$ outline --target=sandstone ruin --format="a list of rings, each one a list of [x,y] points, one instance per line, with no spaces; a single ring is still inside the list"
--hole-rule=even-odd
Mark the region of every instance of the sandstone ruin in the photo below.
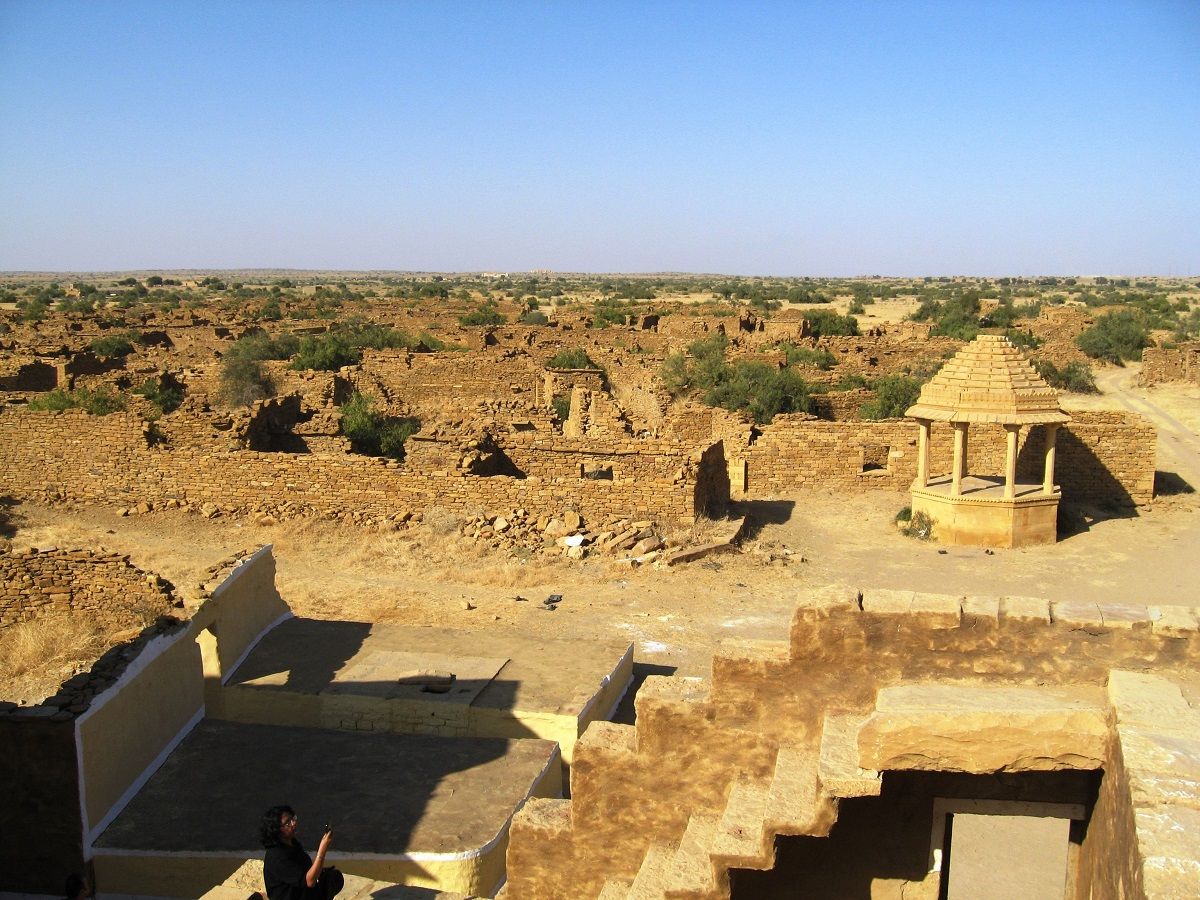
[[[103,625],[111,645],[89,666],[33,702],[0,702],[0,774],[18,788],[0,818],[0,886],[19,891],[57,891],[63,869],[88,869],[102,891],[144,896],[233,898],[258,888],[252,835],[232,827],[287,795],[314,820],[361,811],[340,825],[337,864],[353,878],[353,896],[386,896],[393,885],[508,898],[932,897],[978,893],[978,873],[1012,865],[985,852],[997,844],[1045,849],[1014,895],[1084,897],[1166,897],[1199,895],[1200,627],[1193,597],[1136,598],[1121,604],[1006,596],[1004,584],[964,595],[873,589],[867,572],[856,590],[800,583],[786,639],[752,644],[722,638],[707,679],[635,671],[636,644],[616,632],[567,641],[544,635],[295,615],[278,589],[270,547],[217,564],[194,596],[111,550],[0,545],[0,629],[86,616]],[[1130,516],[1156,499],[1157,432],[1136,412],[1076,407],[1046,385],[1007,338],[989,333],[970,343],[932,334],[930,322],[879,323],[854,336],[816,336],[805,312],[679,315],[640,311],[608,325],[577,311],[551,309],[548,324],[458,325],[450,315],[395,301],[372,306],[370,325],[422,334],[404,347],[363,348],[360,360],[328,372],[263,361],[274,395],[231,407],[222,399],[221,366],[242,338],[279,338],[285,327],[216,308],[129,313],[120,324],[67,313],[0,331],[0,496],[52,510],[108,509],[126,523],[187,515],[226,529],[325,521],[366,536],[431,533],[502,554],[519,566],[539,559],[603,567],[607,579],[734,551],[766,509],[819,490],[840,496],[909,494],[942,545],[1012,548],[1055,542],[1061,509],[1095,507]],[[764,421],[665,390],[664,360],[716,335],[727,359],[802,371],[814,390],[811,406]],[[383,417],[417,423],[399,458],[364,451],[346,430],[347,406],[358,395]],[[1047,306],[1029,324],[1044,357],[1065,365],[1083,358],[1072,339],[1092,320],[1085,308]],[[904,417],[869,419],[867,378],[938,369]],[[281,744],[295,747],[299,770],[346,759],[326,793],[253,764]],[[125,408],[103,413],[35,408],[53,391],[115,392]],[[1190,347],[1147,350],[1144,380],[1195,379]],[[119,328],[142,336],[126,356],[103,357],[91,345]],[[303,319],[295,336],[336,334],[336,325]],[[168,802],[187,825],[168,834],[159,825]],[[155,407],[155,390],[179,393],[174,409]],[[587,357],[586,368],[554,364],[568,350]]]

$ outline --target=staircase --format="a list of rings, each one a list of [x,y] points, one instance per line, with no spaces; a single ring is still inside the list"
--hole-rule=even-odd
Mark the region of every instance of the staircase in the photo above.
[[[705,679],[651,676],[637,693],[637,727],[605,722],[594,722],[576,745],[571,800],[530,800],[513,821],[508,858],[508,881],[501,896],[513,900],[572,897],[639,900],[728,898],[730,868],[767,869],[774,867],[776,835],[827,836],[836,819],[838,799],[879,794],[880,774],[858,768],[857,734],[864,716],[848,712],[826,715],[811,743],[785,743],[721,722],[713,696],[722,690]],[[758,642],[735,649],[738,666],[714,666],[714,674],[779,665],[788,659],[788,645]]]
[[[728,898],[730,868],[772,869],[776,835],[827,836],[837,818],[839,799],[880,795],[882,777],[859,762],[889,770],[932,768],[972,750],[948,769],[963,772],[1103,767],[1107,729],[1103,704],[1070,686],[1103,686],[1111,660],[1136,659],[1141,666],[1175,668],[1189,665],[1176,644],[1194,647],[1195,623],[1181,631],[1162,610],[1057,604],[1031,598],[960,597],[886,590],[857,593],[834,589],[815,593],[797,609],[787,641],[725,645],[713,659],[711,679],[649,677],[638,692],[636,727],[595,721],[577,742],[571,776],[572,800],[532,800],[512,819],[504,896],[511,900],[560,900],[564,898]],[[976,741],[980,727],[992,728],[1000,740]]]

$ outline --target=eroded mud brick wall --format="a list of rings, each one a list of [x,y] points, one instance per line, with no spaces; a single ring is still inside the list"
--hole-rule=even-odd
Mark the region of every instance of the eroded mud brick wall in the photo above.
[[[121,629],[146,625],[171,608],[172,598],[168,587],[156,576],[147,574],[131,564],[127,556],[100,550],[56,550],[48,552],[28,551],[0,552],[0,628],[45,617],[86,614],[89,619],[112,629]]]
[[[1200,385],[1200,342],[1192,342],[1173,348],[1148,348],[1143,351],[1142,366],[1140,377],[1142,384],[1152,384],[1170,382],[1188,382]]]

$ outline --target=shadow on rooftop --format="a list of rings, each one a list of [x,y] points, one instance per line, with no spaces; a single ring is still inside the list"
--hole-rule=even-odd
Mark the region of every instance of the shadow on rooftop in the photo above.
[[[635,701],[637,692],[645,681],[648,676],[655,675],[671,676],[676,672],[678,667],[651,663],[641,663],[634,661],[633,666],[633,672],[632,679],[626,692],[612,718],[614,722],[627,725],[634,725],[636,721],[636,714]]]

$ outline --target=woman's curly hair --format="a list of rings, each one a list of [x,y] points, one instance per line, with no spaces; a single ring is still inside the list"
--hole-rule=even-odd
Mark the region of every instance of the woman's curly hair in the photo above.
[[[281,820],[285,814],[289,817],[294,816],[294,809],[288,805],[279,805],[272,807],[264,813],[260,827],[260,838],[264,848],[269,848],[283,843],[280,838],[281,828]]]

